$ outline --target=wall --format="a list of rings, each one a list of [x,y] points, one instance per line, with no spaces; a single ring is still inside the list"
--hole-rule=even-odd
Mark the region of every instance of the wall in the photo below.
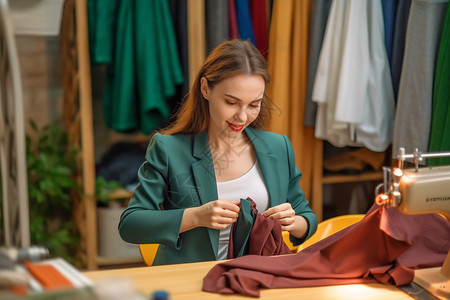
[[[25,122],[27,135],[31,133],[29,122],[30,119],[34,120],[39,127],[49,124],[62,124],[62,104],[61,65],[59,50],[59,38],[55,37],[27,36],[16,36],[16,42],[19,60],[22,81],[23,93]]]

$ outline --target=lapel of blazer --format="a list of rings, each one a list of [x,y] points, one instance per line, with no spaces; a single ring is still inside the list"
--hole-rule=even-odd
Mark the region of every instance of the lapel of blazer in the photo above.
[[[194,137],[193,152],[193,156],[199,160],[192,164],[192,170],[195,181],[196,186],[198,191],[201,203],[204,204],[210,201],[217,199],[217,191],[215,173],[211,154],[208,142],[206,131],[204,131]]]
[[[276,195],[280,194],[278,190],[280,186],[279,177],[276,172],[278,168],[277,167],[277,163],[278,163],[276,155],[268,148],[266,143],[270,141],[264,141],[263,139],[257,130],[250,127],[245,128],[245,132],[249,138],[253,145],[260,169],[269,194],[269,206],[272,206],[276,204],[279,204]]]
[[[202,205],[203,204],[218,199],[217,187],[213,163],[206,132],[204,131],[194,137],[193,150],[193,156],[199,160],[191,165],[197,191]],[[214,254],[217,258],[219,235],[219,230],[208,228],[209,235]]]

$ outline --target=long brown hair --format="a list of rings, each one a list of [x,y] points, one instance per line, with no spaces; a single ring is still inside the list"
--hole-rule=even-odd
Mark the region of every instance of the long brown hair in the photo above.
[[[208,87],[212,89],[217,84],[224,80],[240,74],[257,75],[261,75],[265,81],[266,87],[270,81],[270,77],[265,59],[251,42],[237,39],[233,39],[222,43],[213,50],[208,56],[201,67],[197,75],[186,100],[181,106],[175,116],[175,121],[166,128],[161,130],[160,133],[167,135],[182,133],[196,134],[201,132],[208,127],[210,117],[208,101],[202,96],[200,80],[204,76],[208,81]],[[263,129],[266,121],[270,116],[269,102],[266,93],[264,99],[261,103],[261,109],[259,115],[249,126],[261,129]]]

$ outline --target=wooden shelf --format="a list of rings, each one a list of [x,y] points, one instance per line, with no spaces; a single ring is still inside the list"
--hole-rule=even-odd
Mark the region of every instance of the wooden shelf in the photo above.
[[[335,184],[356,182],[379,181],[383,181],[383,173],[381,170],[377,171],[370,171],[364,172],[357,174],[335,174],[332,175],[328,174],[324,174],[323,161],[323,142],[321,141],[316,144],[314,151],[318,159],[314,159],[313,176],[313,184],[312,199],[311,206],[317,216],[319,222],[323,221],[323,186],[327,184]]]
[[[349,182],[357,182],[370,181],[383,180],[383,172],[381,171],[374,171],[372,172],[367,172],[359,174],[349,175],[341,175],[343,174],[335,175],[326,175],[322,177],[322,184],[346,183]]]
[[[133,193],[128,190],[123,188],[118,188],[120,189],[115,189],[115,190],[109,193],[109,197],[110,197],[113,199],[127,199],[131,198],[132,194]]]

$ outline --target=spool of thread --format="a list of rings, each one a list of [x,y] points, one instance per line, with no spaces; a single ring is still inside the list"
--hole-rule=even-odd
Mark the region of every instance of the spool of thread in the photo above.
[[[9,257],[12,261],[16,263],[20,263],[26,260],[33,262],[34,261],[39,261],[49,257],[49,252],[47,248],[40,246],[29,246],[31,247],[18,248],[8,247],[0,248],[0,251]]]
[[[158,290],[154,292],[153,293],[152,298],[150,299],[155,300],[169,300],[169,293],[167,291],[163,290]]]

